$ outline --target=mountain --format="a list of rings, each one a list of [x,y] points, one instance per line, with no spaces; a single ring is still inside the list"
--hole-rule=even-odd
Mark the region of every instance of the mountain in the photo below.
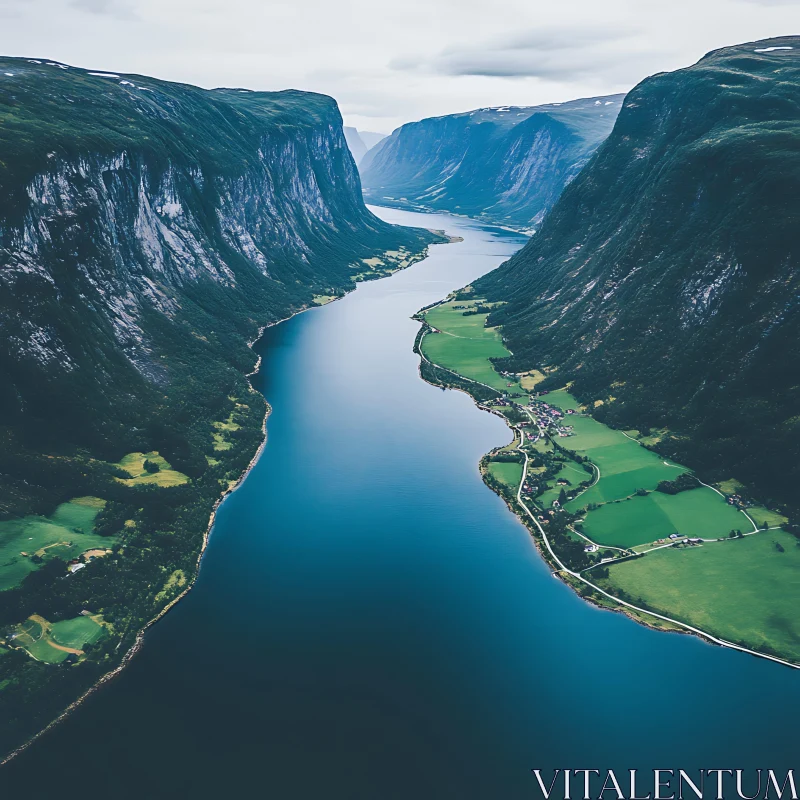
[[[294,91],[264,93],[233,89],[206,90],[139,76],[92,72],[45,60],[4,58],[0,60],[0,718],[0,757],[50,721],[101,676],[117,666],[147,624],[191,586],[213,506],[247,468],[262,440],[266,403],[244,377],[257,363],[249,344],[264,326],[352,289],[357,278],[376,277],[419,257],[429,243],[441,239],[428,232],[387,225],[367,211],[336,103],[329,97]],[[48,644],[59,623],[91,633],[67,650]]]
[[[490,324],[499,324],[512,355],[510,368],[555,367],[544,388],[572,381],[572,391],[584,401],[597,401],[596,417],[620,427],[652,429],[660,451],[701,470],[705,478],[742,480],[763,498],[798,509],[797,488],[800,471],[800,211],[800,37],[784,37],[712,51],[692,67],[647,78],[627,95],[613,132],[548,215],[541,229],[517,255],[474,285],[479,295],[506,303],[490,316]]]
[[[357,165],[363,158],[369,148],[364,142],[357,129],[353,127],[345,126],[344,133],[347,144]]]
[[[414,208],[454,212],[527,230],[538,225],[565,187],[578,173],[612,129],[622,101],[622,94],[540,106],[487,108],[413,122],[402,126],[369,152],[360,165],[364,196],[371,202]]]
[[[369,150],[376,146],[381,141],[387,138],[387,135],[379,132],[359,131],[359,135],[367,148]]]
[[[362,161],[368,151],[372,148],[379,142],[386,138],[385,134],[372,132],[360,131],[353,127],[344,126],[344,134],[349,148],[357,165]]]

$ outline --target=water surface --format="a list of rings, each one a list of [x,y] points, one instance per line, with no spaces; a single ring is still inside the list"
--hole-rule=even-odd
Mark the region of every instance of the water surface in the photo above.
[[[265,797],[292,800],[495,799],[538,798],[530,768],[789,767],[795,755],[793,718],[800,698],[800,675],[784,667],[704,644],[693,637],[652,632],[622,616],[593,609],[549,573],[521,524],[480,480],[477,465],[482,454],[512,438],[502,420],[478,410],[465,394],[433,388],[418,377],[413,312],[494,268],[524,243],[523,238],[457,218],[380,209],[389,221],[445,229],[465,242],[433,248],[430,258],[390,278],[364,285],[341,301],[310,311],[270,330],[259,347],[264,359],[255,383],[273,406],[265,451],[243,485],[221,507],[195,590],[147,634],[143,649],[121,676],[94,694],[78,711],[0,773],[4,790],[30,794],[34,785],[62,797],[147,798]]]

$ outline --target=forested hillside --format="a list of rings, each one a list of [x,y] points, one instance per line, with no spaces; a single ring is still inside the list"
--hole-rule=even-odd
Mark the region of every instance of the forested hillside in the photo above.
[[[480,296],[506,303],[491,314],[488,324],[499,324],[512,355],[510,368],[551,367],[546,388],[573,382],[571,391],[584,401],[597,401],[596,416],[617,426],[650,429],[660,450],[718,480],[735,477],[749,484],[762,498],[796,508],[800,475],[800,271],[800,37],[785,37],[713,51],[692,67],[646,79],[627,95],[612,134],[562,196],[530,243],[507,263],[475,284]]]

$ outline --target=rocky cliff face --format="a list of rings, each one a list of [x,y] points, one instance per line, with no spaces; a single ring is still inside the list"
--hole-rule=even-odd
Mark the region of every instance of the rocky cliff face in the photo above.
[[[516,365],[559,366],[550,384],[574,380],[574,389],[584,400],[604,400],[597,413],[617,425],[658,428],[664,450],[720,480],[734,476],[757,487],[763,497],[796,505],[800,429],[798,425],[800,317],[797,226],[800,213],[796,190],[800,181],[800,38],[790,37],[724,48],[709,54],[693,67],[647,79],[628,94],[613,132],[578,178],[570,185],[529,244],[505,265],[478,283],[477,291],[508,303],[491,317],[502,326]]]
[[[492,108],[428,119],[404,125],[367,154],[359,165],[366,197],[376,202],[454,212],[527,229],[536,227],[565,187],[577,174],[612,128],[621,104],[622,95],[526,108],[514,107]]]
[[[97,415],[117,420],[119,405],[142,405],[149,393],[165,391],[179,369],[166,354],[178,331],[191,333],[211,351],[219,327],[239,334],[235,353],[213,355],[243,363],[239,347],[258,327],[310,303],[314,294],[332,294],[352,285],[355,264],[383,249],[424,246],[424,235],[390,227],[371,215],[362,203],[358,173],[346,144],[337,107],[330,98],[296,92],[260,93],[231,90],[209,91],[132,76],[101,74],[31,60],[4,59],[0,91],[0,195],[0,408],[6,421],[14,420],[28,431],[48,427],[61,440],[69,429],[74,444],[98,437]]]

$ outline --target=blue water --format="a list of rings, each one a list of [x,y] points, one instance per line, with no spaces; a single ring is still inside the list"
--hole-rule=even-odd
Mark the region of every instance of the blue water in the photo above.
[[[511,439],[503,421],[479,411],[467,396],[434,388],[421,380],[412,346],[418,327],[410,315],[496,266],[523,244],[522,238],[461,219],[380,209],[380,216],[394,222],[447,229],[465,242],[433,248],[430,258],[390,278],[366,284],[339,302],[307,312],[269,331],[259,348],[265,359],[255,383],[273,405],[265,451],[243,485],[221,506],[195,590],[146,636],[145,646],[121,676],[97,692],[78,711],[0,773],[0,787],[32,796],[174,798],[262,797],[283,800],[508,799],[539,797],[530,768],[734,768],[795,766],[794,720],[800,701],[800,675],[788,669],[684,636],[652,632],[620,615],[596,610],[551,576],[521,524],[480,480],[477,465],[482,453]]]

